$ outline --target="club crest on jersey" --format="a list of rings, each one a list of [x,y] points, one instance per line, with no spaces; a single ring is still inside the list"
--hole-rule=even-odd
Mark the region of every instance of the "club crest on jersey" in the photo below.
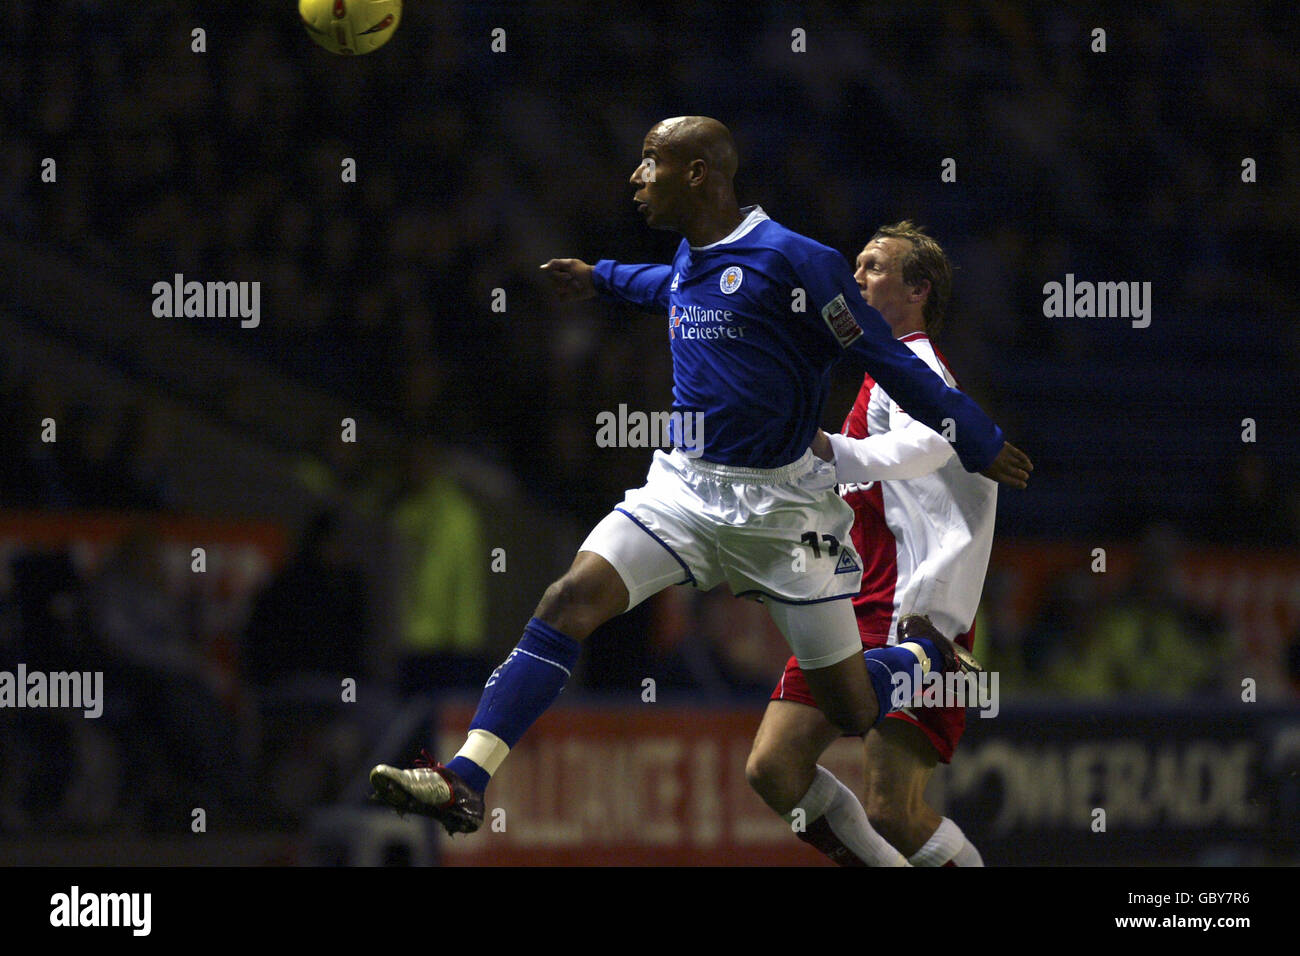
[[[839,294],[820,310],[823,318],[841,346],[847,348],[861,337],[863,333],[846,302],[843,294]]]
[[[861,573],[861,568],[858,563],[854,560],[852,554],[846,550],[841,550],[839,559],[835,569],[835,574],[851,573]]]
[[[722,273],[720,279],[720,290],[725,294],[732,294],[738,290],[743,280],[743,272],[741,268],[733,265],[726,268]]]

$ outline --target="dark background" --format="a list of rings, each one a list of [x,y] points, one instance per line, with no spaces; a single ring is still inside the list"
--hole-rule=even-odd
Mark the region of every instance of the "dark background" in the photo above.
[[[0,333],[3,630],[0,664],[105,670],[111,709],[91,740],[52,716],[1,712],[0,838],[18,855],[63,834],[167,831],[179,806],[223,805],[252,832],[294,833],[311,807],[346,798],[375,753],[403,760],[433,685],[477,688],[585,533],[645,473],[648,451],[595,446],[598,411],[668,407],[672,372],[661,319],[602,302],[558,306],[538,280],[537,264],[556,256],[666,262],[678,237],[647,231],[628,200],[642,136],[659,118],[697,112],[727,122],[740,145],[739,199],[853,257],[879,224],[907,217],[926,225],[958,267],[943,349],[961,381],[1037,464],[1030,490],[1000,495],[998,541],[1077,550],[1078,562],[1029,588],[1002,553],[995,554],[981,632],[1013,698],[1106,700],[1107,714],[1147,698],[1232,703],[1250,676],[1273,705],[1300,702],[1300,586],[1289,576],[1265,595],[1284,609],[1264,636],[1196,590],[1187,563],[1210,554],[1224,568],[1293,568],[1300,541],[1300,326],[1294,320],[1300,97],[1293,8],[1288,5],[904,3],[408,3],[394,41],[365,58],[332,57],[308,41],[292,4],[17,2],[7,5],[0,45]],[[588,650],[575,689],[626,695],[648,673],[684,694],[760,707],[783,659],[779,637],[724,595],[669,595],[606,627]],[[261,323],[153,317],[153,283],[185,279],[261,282]],[[1116,318],[1045,318],[1043,285],[1076,279],[1152,283],[1151,327]],[[330,717],[342,676],[367,688],[365,716]],[[841,375],[822,422],[837,429],[858,384]],[[216,574],[190,575],[191,548],[212,547]],[[1096,546],[1121,560],[1104,580],[1089,566]],[[412,714],[408,741],[392,730],[396,714]],[[956,159],[956,183],[939,181],[943,159]],[[340,442],[342,419],[356,420],[357,441]],[[1106,29],[1106,53],[1091,52],[1093,28]],[[505,549],[507,571],[488,570],[494,548]],[[343,159],[356,160],[357,182],[340,181]],[[40,180],[45,157],[56,159],[57,182]],[[206,30],[206,53],[191,52],[194,28]],[[793,29],[806,31],[806,53],[791,52]],[[506,52],[490,51],[495,27],[506,30]],[[142,803],[126,795],[140,779],[152,796]]]

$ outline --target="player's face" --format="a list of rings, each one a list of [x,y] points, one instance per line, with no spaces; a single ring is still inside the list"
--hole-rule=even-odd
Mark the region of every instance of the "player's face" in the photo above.
[[[649,227],[661,229],[678,229],[681,220],[680,211],[685,196],[681,180],[684,172],[675,158],[664,149],[656,127],[644,139],[641,162],[628,180],[636,190],[633,199]]]
[[[868,243],[857,257],[854,276],[864,300],[880,312],[892,329],[913,317],[912,313],[918,307],[918,292],[904,283],[900,265],[911,244],[906,240],[891,238],[878,238]]]

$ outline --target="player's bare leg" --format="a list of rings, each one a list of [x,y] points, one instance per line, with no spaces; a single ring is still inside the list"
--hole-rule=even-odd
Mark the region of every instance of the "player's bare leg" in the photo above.
[[[875,724],[880,712],[874,690],[870,682],[866,665],[860,653],[855,653],[850,657],[832,666],[804,670],[805,677],[814,698],[829,721],[846,734],[864,734]]]
[[[377,798],[400,811],[421,813],[437,819],[451,832],[475,832],[483,821],[483,795],[491,779],[526,731],[559,697],[578,658],[582,642],[602,623],[672,584],[683,583],[683,566],[675,553],[628,514],[617,509],[600,522],[584,542],[567,572],[547,588],[515,648],[487,680],[463,747],[444,765],[431,762],[405,770],[379,764],[369,775]]]
[[[923,667],[941,670],[956,663],[942,636],[927,636],[893,647],[877,648],[864,653],[851,606],[846,600],[792,606],[773,601],[768,609],[792,648],[805,649],[798,661],[809,690],[821,711],[793,702],[775,701],[769,706],[747,766],[747,777],[762,797],[791,824],[795,834],[843,865],[906,865],[905,859],[873,830],[864,809],[851,790],[815,762],[839,733],[864,734],[893,706],[892,691],[894,675]],[[851,646],[847,656],[837,660],[846,642]]]
[[[750,784],[772,809],[790,823],[794,834],[839,864],[851,866],[906,866],[906,860],[879,834],[874,831],[860,802],[852,792],[817,762],[824,750],[842,734],[819,709],[791,701],[771,701],[758,731],[745,769]]]
[[[604,557],[589,551],[579,551],[568,571],[546,589],[534,612],[534,616],[576,640],[585,640],[597,627],[621,613],[627,608],[629,597],[627,588],[619,574]]]
[[[755,737],[746,766],[746,775],[751,786],[773,811],[782,816],[790,814],[813,783],[820,755],[843,734],[820,710],[791,701],[777,700],[769,703]]]
[[[814,698],[830,722],[847,734],[865,734],[875,722],[880,712],[876,697],[861,650],[861,644],[851,605],[847,599],[805,604],[788,604],[771,599],[767,605],[773,620],[798,658]]]
[[[925,801],[924,791],[938,761],[934,748],[920,728],[903,720],[885,720],[865,738],[864,747],[866,758],[866,803],[868,815],[877,829],[896,847],[909,858],[916,853],[936,830],[942,819]]]
[[[797,835],[842,865],[906,865],[906,859],[875,829],[856,795],[816,762],[842,728],[861,734],[862,720],[878,726],[881,714],[895,710],[894,679],[901,674],[927,669],[942,671],[978,668],[978,663],[937,632],[926,618],[910,614],[899,622],[900,645],[872,648],[829,666],[797,668],[821,711],[796,701],[774,700],[766,711],[747,764],[747,779],[764,800],[792,825]],[[773,608],[773,618],[787,635],[803,636],[809,626],[839,628],[845,615],[831,604],[810,608]],[[866,694],[869,703],[859,707],[858,694]],[[868,677],[865,690],[859,682],[863,674]],[[922,793],[928,773],[919,781]]]
[[[977,668],[973,658],[947,640],[925,619],[913,614],[905,617],[899,623],[899,644],[889,648],[878,648],[863,654],[853,610],[847,599],[792,606],[774,600],[768,603],[770,614],[798,657],[801,646],[823,656],[810,660],[800,655],[799,661],[812,696],[829,720],[847,734],[864,735],[891,706],[894,673],[919,667],[941,672],[967,666],[960,656]],[[877,667],[869,671],[866,661],[871,660]]]
[[[437,818],[450,833],[469,833],[479,829],[484,815],[483,791],[515,742],[559,694],[570,673],[580,645],[599,625],[627,609],[630,593],[619,574],[606,559],[590,551],[579,551],[568,571],[547,588],[517,647],[489,678],[466,744],[446,766],[425,759],[424,764],[402,770],[382,763],[371,770],[370,779],[376,798],[402,812],[412,812]]]
[[[952,821],[939,815],[924,799],[925,789],[938,762],[936,751],[925,733],[918,726],[906,721],[894,719],[884,721],[866,737],[864,745],[866,760],[866,807],[868,816],[875,829],[916,866],[979,866],[983,863],[978,853]]]

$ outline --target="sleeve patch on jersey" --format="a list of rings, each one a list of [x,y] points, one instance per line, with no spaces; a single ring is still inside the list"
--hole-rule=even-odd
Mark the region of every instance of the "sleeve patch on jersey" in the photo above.
[[[841,346],[846,349],[855,342],[863,333],[846,302],[842,292],[821,309],[821,315]]]

